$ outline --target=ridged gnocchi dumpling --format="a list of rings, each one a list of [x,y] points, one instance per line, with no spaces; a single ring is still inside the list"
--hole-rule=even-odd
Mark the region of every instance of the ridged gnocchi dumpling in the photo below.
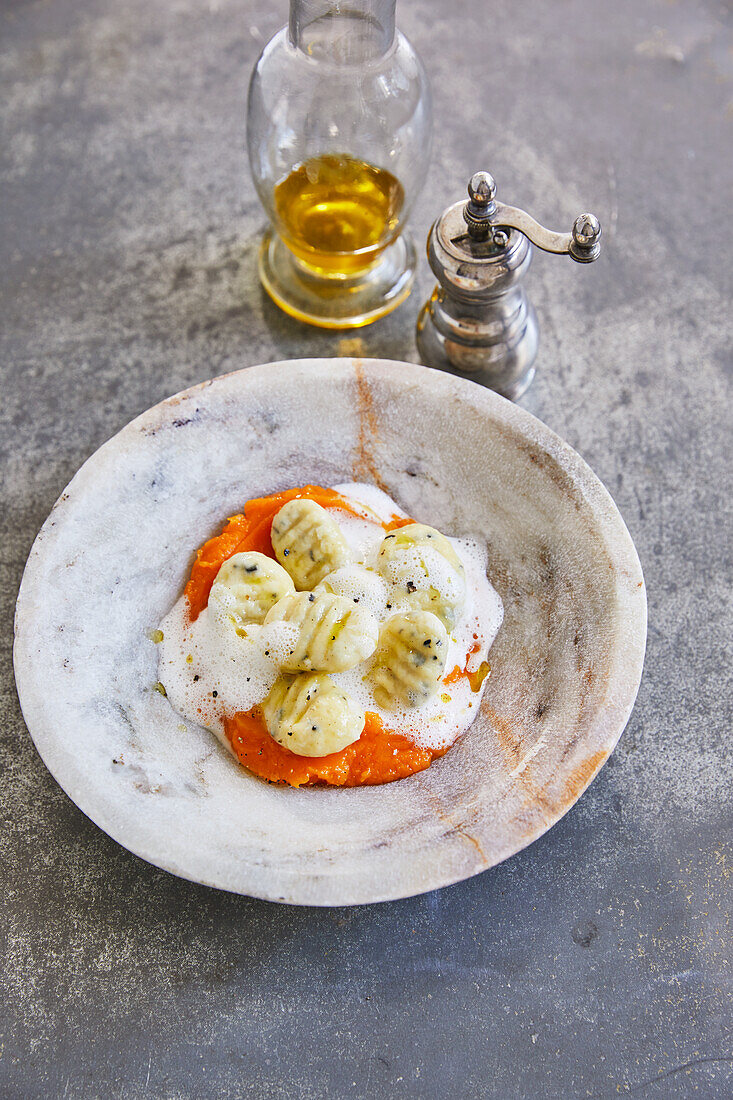
[[[387,535],[382,542],[378,556],[378,568],[385,580],[403,590],[403,596],[410,606],[432,612],[439,617],[449,630],[453,629],[465,604],[466,583],[464,567],[449,540],[437,530],[426,525],[414,523],[405,526]]]
[[[310,671],[341,672],[352,668],[373,653],[378,641],[379,627],[377,620],[369,610],[358,605],[352,600],[325,592],[316,593],[302,592],[285,596],[268,613],[265,623],[286,622],[298,626],[298,637],[294,647],[280,666],[289,671]]]
[[[280,675],[262,705],[263,716],[269,733],[278,744],[301,756],[320,757],[340,751],[359,739],[364,728],[365,714],[348,694],[340,688],[326,674]]]
[[[436,691],[442,679],[447,659],[449,641],[446,629],[441,620],[431,612],[416,610],[393,616],[382,624],[376,656],[369,677],[375,700],[380,707],[386,710],[394,710],[401,706],[418,707],[428,700]]]
[[[271,530],[271,542],[277,558],[292,578],[298,591],[312,589],[327,575],[347,563],[351,557],[348,545],[337,523],[322,506],[309,499],[294,499],[285,504],[274,517]]]
[[[234,555],[224,562],[216,577],[209,596],[209,604],[217,616],[224,616],[237,628],[249,623],[262,623],[270,609],[283,597],[294,592],[294,586],[291,577],[277,562],[263,554],[252,551],[246,551]]]

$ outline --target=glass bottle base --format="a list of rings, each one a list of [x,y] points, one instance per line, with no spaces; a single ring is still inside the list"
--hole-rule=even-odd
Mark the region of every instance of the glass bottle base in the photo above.
[[[274,302],[287,314],[315,326],[332,329],[363,327],[391,312],[408,297],[414,281],[416,266],[416,253],[411,240],[404,233],[383,252],[375,265],[357,275],[342,278],[322,277],[301,266],[273,228],[268,228],[261,243],[259,254],[259,274],[263,287]]]

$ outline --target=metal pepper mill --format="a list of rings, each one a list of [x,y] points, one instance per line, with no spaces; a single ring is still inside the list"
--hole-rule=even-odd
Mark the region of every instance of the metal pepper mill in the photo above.
[[[532,244],[547,252],[570,255],[578,263],[594,262],[600,252],[601,224],[593,214],[580,214],[568,235],[547,230],[523,210],[495,201],[496,184],[489,172],[477,172],[468,183],[469,200],[452,204],[432,226],[427,243],[428,261],[439,283],[420,313],[417,325],[417,344],[423,363],[470,378],[515,401],[529,387],[534,376],[539,334],[537,319],[522,284],[532,258]]]

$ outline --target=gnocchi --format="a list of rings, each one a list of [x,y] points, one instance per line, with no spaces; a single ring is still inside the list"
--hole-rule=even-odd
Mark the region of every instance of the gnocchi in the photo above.
[[[323,591],[318,593],[303,592],[285,596],[268,613],[265,623],[286,622],[298,626],[298,638],[294,646],[280,666],[289,671],[312,671],[341,672],[350,669],[372,654],[376,647],[379,634],[378,621],[368,609],[355,604],[352,600]]]
[[[320,757],[340,751],[360,739],[364,726],[366,713],[324,673],[280,675],[261,706],[264,719],[269,733],[278,744],[301,756]]]
[[[448,651],[448,634],[442,621],[430,611],[417,610],[392,616],[381,627],[375,661],[369,673],[369,678],[375,700],[384,710],[394,710],[402,706],[413,708],[421,705],[436,692],[444,673]]]
[[[287,572],[275,561],[263,554],[251,551],[246,551],[234,555],[224,562],[216,577],[209,596],[209,603],[216,616],[228,621],[238,629],[249,623],[262,623],[270,609],[285,596],[294,592],[294,584]]]
[[[312,589],[330,573],[349,562],[351,556],[348,545],[337,523],[322,506],[311,500],[299,498],[289,501],[277,513],[272,521],[271,536],[272,545],[278,560],[290,575],[299,591]]]
[[[299,787],[316,784],[347,786],[390,782],[424,768],[434,756],[442,754],[475,719],[489,670],[489,650],[503,619],[503,604],[488,580],[488,553],[484,540],[449,537],[406,516],[399,505],[374,485],[338,485],[330,488],[307,485],[249,501],[197,555],[186,589],[150,639],[159,646],[158,688],[187,720],[208,726],[246,769],[268,781]]]
[[[384,579],[397,587],[409,607],[433,612],[449,630],[453,629],[465,605],[466,584],[464,567],[449,540],[437,530],[426,525],[414,523],[405,526],[387,535],[382,542],[378,556],[378,568]]]

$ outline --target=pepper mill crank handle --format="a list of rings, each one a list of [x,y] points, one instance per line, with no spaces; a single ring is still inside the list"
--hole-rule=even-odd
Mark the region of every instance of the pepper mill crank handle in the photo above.
[[[533,245],[548,253],[570,255],[576,262],[587,263],[595,261],[600,254],[601,224],[593,214],[587,213],[581,214],[575,221],[571,233],[554,232],[544,227],[528,214],[524,210],[495,201],[491,221],[497,227],[513,228],[524,234]]]

